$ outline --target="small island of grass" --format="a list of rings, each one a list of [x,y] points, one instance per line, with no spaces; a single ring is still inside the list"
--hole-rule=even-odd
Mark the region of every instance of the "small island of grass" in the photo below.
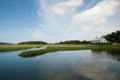
[[[73,50],[119,50],[120,52],[120,46],[110,45],[101,45],[97,46],[87,45],[77,45],[71,44],[73,45],[48,45],[48,47],[47,48],[42,50],[30,51],[24,52],[20,54],[19,55],[19,56],[24,57],[32,57],[40,55],[47,53],[59,51],[65,51],[70,50],[68,51]]]

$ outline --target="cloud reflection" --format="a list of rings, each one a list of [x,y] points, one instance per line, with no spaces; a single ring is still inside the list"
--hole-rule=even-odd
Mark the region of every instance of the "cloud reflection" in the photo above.
[[[75,68],[75,73],[79,74],[78,75],[86,77],[93,80],[116,80],[116,78],[115,74],[108,71],[106,66],[101,64],[95,64],[97,65],[89,66],[78,66],[80,67],[77,66],[76,70]]]

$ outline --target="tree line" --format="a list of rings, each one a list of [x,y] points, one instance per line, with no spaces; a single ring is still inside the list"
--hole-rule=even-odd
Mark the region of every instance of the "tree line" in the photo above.
[[[120,43],[120,31],[115,31],[117,32],[111,32],[113,33],[102,36],[109,42],[112,43]],[[91,41],[85,41],[87,40],[82,41],[76,40],[70,40],[66,41],[62,41],[54,44],[90,44]],[[17,44],[49,44],[47,42],[41,41],[27,41],[25,42],[21,42]]]
[[[108,34],[104,36],[107,40],[108,41],[112,43],[120,43],[120,31],[115,31],[117,32],[113,32],[110,34]]]
[[[47,44],[47,42],[41,41],[28,41],[24,42],[17,43],[19,44],[32,44],[30,45],[35,44]]]
[[[82,41],[76,40],[67,40],[69,41],[60,42],[56,44],[89,44],[91,42],[89,41],[85,41],[87,40]]]

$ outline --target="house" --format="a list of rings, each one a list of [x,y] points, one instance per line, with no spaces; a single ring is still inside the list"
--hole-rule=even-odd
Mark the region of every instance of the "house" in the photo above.
[[[104,37],[100,37],[100,38],[97,37],[91,41],[91,44],[95,45],[99,45],[101,43],[108,43],[108,42]]]

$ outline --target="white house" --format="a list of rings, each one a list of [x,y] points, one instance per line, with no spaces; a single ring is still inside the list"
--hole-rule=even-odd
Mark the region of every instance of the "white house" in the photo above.
[[[91,41],[91,44],[96,44],[103,43],[107,43],[108,41],[103,37],[99,38],[97,37]]]

